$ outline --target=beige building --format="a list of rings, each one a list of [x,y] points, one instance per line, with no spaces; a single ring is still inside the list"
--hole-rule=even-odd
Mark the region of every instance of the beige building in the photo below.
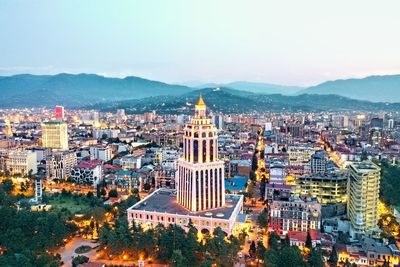
[[[351,234],[365,233],[369,234],[374,232],[377,228],[378,218],[378,214],[377,214],[379,194],[380,184],[380,168],[369,160],[357,163],[350,163],[349,168],[348,195],[349,193],[348,206],[347,211],[351,226]]]
[[[8,171],[12,174],[18,174],[27,175],[31,172],[33,174],[37,173],[37,160],[36,153],[31,151],[10,150],[5,152],[6,153],[1,153],[1,157],[3,158],[2,162],[4,162],[3,168]]]
[[[306,147],[290,146],[288,147],[289,165],[294,166],[303,166],[310,165],[311,163],[311,158],[317,149],[318,148],[310,147]]]
[[[47,148],[59,149],[64,150],[68,150],[68,128],[67,123],[59,121],[52,121],[50,122],[43,122],[42,125],[42,147]]]
[[[347,182],[348,180],[347,173],[343,171],[337,171],[339,172],[320,173],[306,174],[295,178],[295,194],[302,196],[309,196],[317,198],[318,202],[322,204],[329,204],[334,203],[334,204],[347,202]]]

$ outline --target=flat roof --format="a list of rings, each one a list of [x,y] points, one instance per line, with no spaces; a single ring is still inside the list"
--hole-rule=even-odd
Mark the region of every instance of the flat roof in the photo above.
[[[222,208],[206,210],[207,211],[193,212],[188,210],[176,202],[176,190],[171,189],[167,189],[161,188],[149,195],[145,198],[128,209],[129,210],[133,210],[164,213],[171,214],[198,216],[208,218],[224,219],[227,220],[230,218],[235,208],[238,204],[242,195],[236,195],[226,194],[226,205]]]
[[[380,170],[379,166],[378,166],[371,161],[364,161],[360,162],[356,162],[350,163],[350,166],[356,171],[361,173],[366,172],[373,170],[377,170],[376,171]]]

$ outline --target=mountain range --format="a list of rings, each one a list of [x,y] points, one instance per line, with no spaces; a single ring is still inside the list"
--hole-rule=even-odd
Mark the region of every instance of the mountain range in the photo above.
[[[11,76],[0,76],[0,108],[37,107],[63,105],[69,108],[90,107],[99,107],[104,110],[114,106],[123,106],[129,103],[134,106],[127,108],[138,109],[144,109],[135,103],[149,107],[156,107],[160,101],[169,108],[181,109],[185,107],[185,101],[191,101],[203,90],[196,87],[164,83],[131,76],[124,78],[110,78],[94,74],[67,74],[63,73],[55,75],[37,75],[23,74]],[[336,109],[376,109],[380,108],[384,110],[391,109],[397,105],[379,103],[384,102],[394,103],[400,101],[400,75],[388,75],[386,76],[372,76],[362,79],[353,79],[332,81],[308,88],[261,83],[241,82],[236,82],[225,84],[210,84],[201,86],[211,87],[204,92],[214,92],[213,95],[222,95],[229,98],[216,97],[214,102],[210,100],[217,110],[224,102],[224,111],[232,110],[235,105],[247,106],[244,111],[266,109],[275,110],[321,110],[334,108],[333,103],[337,104]],[[376,102],[372,104],[364,100]]]
[[[0,77],[0,90],[1,94],[0,103],[0,107],[33,107],[61,105],[69,107],[78,107],[94,103],[148,97],[162,95],[178,95],[195,89],[180,85],[173,85],[131,76],[124,78],[110,78],[93,74],[67,74],[64,73],[55,75],[35,75],[25,74]]]
[[[334,94],[356,99],[377,102],[400,102],[400,75],[386,75],[384,76],[371,76],[360,79],[351,79],[330,81],[311,87],[299,91],[298,94],[308,93],[309,94]]]
[[[205,83],[207,84],[199,83],[191,83],[192,87],[200,88],[223,87],[246,91],[255,93],[268,94],[275,94],[292,95],[297,93],[306,88],[303,87],[280,85],[268,83],[255,82],[239,81],[228,83]]]
[[[377,103],[366,101],[352,99],[336,95],[313,95],[305,94],[293,96],[286,96],[279,94],[270,94],[272,95],[259,94],[222,87],[223,88],[206,88],[193,91],[177,96],[158,96],[140,99],[117,101],[86,106],[85,109],[94,109],[113,112],[117,109],[125,109],[127,113],[141,113],[155,111],[160,114],[192,114],[194,105],[201,94],[204,98],[209,109],[214,112],[221,112],[226,114],[233,113],[268,112],[284,112],[303,111],[307,112],[330,111],[350,111],[354,110],[365,111],[391,111],[400,110],[400,103]]]

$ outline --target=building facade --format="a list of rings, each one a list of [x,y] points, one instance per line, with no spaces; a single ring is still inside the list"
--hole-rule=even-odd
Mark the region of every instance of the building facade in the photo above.
[[[37,160],[36,153],[32,151],[8,150],[10,151],[4,151],[4,153],[0,153],[2,158],[1,162],[3,163],[3,169],[10,172],[12,174],[17,174],[24,175],[33,174],[37,173]]]
[[[77,164],[77,157],[75,152],[67,151],[59,151],[51,153],[51,155],[45,158],[46,164],[46,174],[47,178],[52,179],[57,179],[64,180],[68,179],[71,175],[72,168]]]
[[[296,177],[295,182],[295,194],[302,196],[310,196],[316,198],[321,204],[340,203],[347,203],[347,183],[348,179],[347,172],[331,172],[329,173],[318,173],[306,174],[302,176]]]
[[[71,176],[74,180],[76,183],[85,184],[96,186],[103,178],[103,176],[102,161],[98,160],[93,160],[89,161],[85,161],[81,162],[73,168],[71,172]]]
[[[68,150],[68,128],[67,123],[60,121],[52,121],[50,122],[43,122],[42,125],[42,147],[47,148],[59,149],[64,150]]]
[[[270,229],[275,231],[280,235],[284,235],[289,232],[295,231],[296,232],[306,232],[310,230],[320,230],[321,226],[321,205],[314,199],[310,199],[294,197],[290,197],[289,199],[277,200],[273,200],[270,205]]]
[[[217,141],[217,130],[206,115],[206,106],[201,97],[195,107],[195,115],[185,127],[183,157],[178,162],[178,170],[177,185],[178,191],[177,198],[177,202],[189,210],[196,212],[209,209],[224,207],[225,201],[224,166],[224,161],[218,160]]]
[[[351,234],[365,234],[372,233],[377,229],[378,217],[378,205],[380,182],[380,168],[369,160],[357,163],[350,163],[349,168],[348,195],[349,193],[348,206],[347,211],[351,226]]]

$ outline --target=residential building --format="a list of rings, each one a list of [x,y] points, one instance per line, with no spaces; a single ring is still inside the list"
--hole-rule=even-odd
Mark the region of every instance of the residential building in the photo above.
[[[323,204],[340,203],[347,203],[347,185],[348,177],[347,172],[341,171],[336,172],[331,172],[306,174],[295,178],[295,194],[301,196],[309,196],[313,197],[317,199],[319,203]]]
[[[98,146],[92,146],[89,148],[90,158],[91,160],[96,159],[98,159],[106,162],[112,159],[112,151],[111,147],[107,146],[106,147]]]
[[[54,179],[67,180],[71,175],[72,168],[77,164],[77,157],[75,152],[71,151],[53,151],[53,153],[45,158],[46,166],[46,177],[50,179]]]
[[[302,232],[306,232],[310,230],[320,230],[321,226],[321,206],[316,199],[301,198],[293,196],[288,199],[276,199],[271,202],[269,211],[270,223],[269,227],[280,235],[284,235],[291,231]]]
[[[78,183],[83,184],[87,184],[95,186],[103,179],[102,165],[102,161],[100,160],[92,160],[88,161],[84,161],[79,163],[75,166],[73,168],[71,172],[71,176],[77,184]]]
[[[289,165],[300,166],[310,165],[311,157],[314,153],[316,149],[312,147],[298,146],[289,146],[288,149],[289,161]]]
[[[379,196],[380,180],[380,168],[370,161],[362,161],[364,162],[353,163],[349,164],[349,170],[348,193],[349,194],[347,211],[351,226],[350,231],[352,235],[357,234],[371,234],[377,229],[378,217],[378,212],[377,214]]]
[[[8,171],[12,174],[17,174],[24,175],[33,174],[37,173],[37,162],[36,153],[32,151],[24,150],[7,150],[9,151],[4,151],[1,154],[3,165],[4,170]]]

